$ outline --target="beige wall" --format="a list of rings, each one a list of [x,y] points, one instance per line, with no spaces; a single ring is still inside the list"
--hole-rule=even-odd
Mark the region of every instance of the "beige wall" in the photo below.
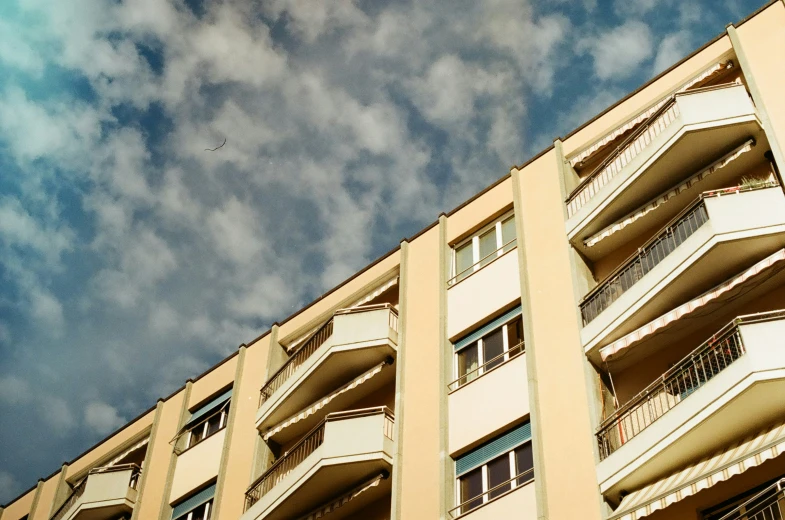
[[[441,288],[439,282],[439,252],[440,244],[438,227],[433,227],[409,244],[405,319],[403,344],[405,359],[403,371],[404,385],[403,403],[404,415],[402,437],[398,439],[404,463],[402,467],[394,467],[393,472],[402,472],[402,487],[400,491],[399,519],[434,519],[439,517],[440,461],[440,419],[439,406],[440,394],[438,368],[442,361],[439,354],[440,329],[439,302]]]
[[[508,494],[471,511],[461,518],[467,520],[500,520],[504,519],[529,520],[534,520],[538,518],[536,509],[535,488],[534,483],[529,483],[521,488],[513,491]]]
[[[178,429],[185,391],[181,390],[164,402],[159,416],[157,430],[155,438],[151,440],[152,444],[148,449],[152,450],[149,458],[150,462],[144,469],[144,488],[135,509],[139,512],[137,518],[146,520],[159,518],[160,510],[169,497],[164,497],[173,447],[168,443],[176,434]]]
[[[176,466],[172,480],[172,487],[169,502],[174,503],[217,476],[225,438],[226,428],[202,441],[194,447],[190,448],[178,456]]]
[[[756,84],[761,95],[775,134],[781,149],[785,143],[785,96],[781,95],[785,88],[785,69],[783,65],[785,60],[785,7],[782,2],[775,2],[761,13],[739,27],[738,34]]]
[[[46,481],[41,488],[35,512],[30,518],[30,520],[48,520],[52,505],[56,492],[59,480],[60,472],[59,472]]]
[[[491,221],[495,218],[512,209],[512,178],[508,177],[487,191],[465,206],[451,213],[448,218],[449,223],[446,237],[449,244],[454,244]]]
[[[540,517],[556,519],[601,518],[594,466],[594,450],[587,392],[584,380],[584,359],[580,344],[577,310],[573,296],[569,250],[564,225],[564,212],[555,151],[551,150],[527,166],[519,173],[520,187],[517,196],[521,206],[516,210],[524,236],[519,238],[519,247],[523,246],[526,272],[522,284],[525,335],[530,379],[536,378],[536,391],[530,387],[533,415],[533,442],[540,459],[535,483],[544,509],[538,512]],[[564,500],[564,489],[570,489],[570,500]],[[537,185],[537,191],[526,188]]]
[[[18,520],[28,514],[32,506],[36,491],[35,487],[25,494],[19,497],[13,502],[7,505],[2,512],[2,520]]]
[[[237,366],[238,357],[235,354],[233,357],[216,368],[203,375],[193,383],[188,405],[188,410],[193,410],[201,404],[205,404],[211,398],[220,390],[232,384],[234,379]]]
[[[244,506],[244,495],[251,481],[257,435],[255,424],[255,417],[259,400],[259,390],[262,384],[269,351],[270,335],[269,334],[246,349],[245,358],[239,384],[234,387],[231,406],[235,409],[234,425],[231,432],[230,449],[226,463],[224,484],[219,498],[220,502],[219,519],[234,520],[241,516]]]

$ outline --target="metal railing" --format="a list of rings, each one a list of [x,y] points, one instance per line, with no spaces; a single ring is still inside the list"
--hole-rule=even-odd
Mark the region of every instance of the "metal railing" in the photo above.
[[[782,479],[762,491],[720,518],[719,520],[783,520],[783,513],[785,510],[785,479]]]
[[[630,257],[595,288],[586,295],[580,304],[581,313],[584,326],[590,322],[641,279],[690,236],[710,219],[705,204],[703,194],[697,200],[682,211],[664,227],[661,231],[639,248],[637,252]]]
[[[471,265],[455,275],[447,281],[448,286],[453,285],[466,278],[475,272],[480,270],[493,262],[497,258],[517,247],[517,237],[516,237]]]
[[[565,201],[567,208],[568,218],[572,216],[584,205],[590,200],[634,158],[639,154],[681,114],[674,95],[634,131],[599,165],[575,188]]]
[[[332,420],[355,418],[384,413],[383,434],[393,441],[394,421],[394,416],[391,410],[385,406],[329,413],[323,420],[282,456],[252,484],[246,493],[245,510],[247,511],[287,475],[320,447],[324,441],[325,425]]]
[[[521,342],[502,353],[487,361],[481,365],[461,376],[448,385],[448,390],[453,391],[485,374],[490,370],[507,362],[515,358],[519,355],[525,352],[525,346],[523,340]]]
[[[624,444],[639,434],[650,425],[731,364],[745,354],[746,350],[738,326],[747,317],[740,317],[727,325],[671,368],[601,423],[596,434],[601,460],[606,458]],[[763,319],[774,319],[768,316]]]
[[[129,487],[133,489],[138,489],[138,485],[141,474],[141,469],[139,465],[131,463],[94,468],[89,471],[87,476],[79,482],[65,501],[52,516],[50,520],[61,520],[77,502],[84,492],[90,475],[101,474],[131,470],[131,474],[129,480]]]
[[[476,496],[465,501],[449,511],[451,518],[455,519],[485,504],[527,484],[534,480],[534,468],[521,472],[521,473]]]
[[[331,318],[297,349],[263,386],[260,391],[260,396],[259,407],[276,392],[310,356],[332,335],[333,329],[333,318]]]
[[[246,511],[266,494],[282,479],[318,448],[324,442],[325,419],[299,442],[280,458],[252,484],[251,488],[246,493],[246,500],[245,507]]]

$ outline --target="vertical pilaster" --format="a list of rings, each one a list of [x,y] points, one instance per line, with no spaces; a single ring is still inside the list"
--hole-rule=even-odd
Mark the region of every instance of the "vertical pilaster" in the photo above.
[[[283,348],[278,341],[279,331],[279,325],[275,323],[271,326],[270,336],[269,351],[266,361],[266,366],[263,384],[267,382],[271,376],[281,367],[286,358],[286,354]],[[261,435],[257,435],[254,451],[254,463],[252,466],[252,473],[250,477],[250,482],[252,482],[266,470],[272,458],[272,451],[262,438]]]
[[[401,507],[403,443],[404,400],[405,370],[405,344],[408,303],[408,259],[409,243],[403,240],[400,247],[399,302],[398,346],[395,366],[396,374],[394,413],[395,417],[395,452],[393,458],[391,501],[391,520],[401,520]]]
[[[44,479],[39,479],[37,483],[35,493],[28,517],[32,519],[35,517],[37,511],[41,493],[44,485]]]
[[[137,488],[137,496],[133,512],[130,520],[138,520],[144,497],[145,485],[147,481],[148,471],[145,470],[150,466],[157,437],[163,406],[163,401],[159,400],[156,405],[150,436],[144,460],[142,466],[142,471]]]
[[[214,519],[219,519],[222,502],[224,484],[226,479],[227,467],[232,444],[232,440],[235,427],[235,422],[239,407],[236,401],[230,404],[225,435],[220,461],[213,504],[213,511],[211,515]],[[239,399],[238,391],[241,385],[247,347],[244,344],[239,347],[238,357],[233,386],[233,391],[234,401]]]
[[[443,213],[439,218],[439,260],[440,269],[438,278],[439,304],[439,350],[441,357],[439,376],[440,461],[441,480],[440,491],[440,519],[448,519],[448,512],[455,502],[454,495],[454,465],[449,454],[449,421],[447,387],[452,368],[452,356],[447,339],[447,281],[449,250],[449,246],[447,242],[447,231],[448,219]]]
[[[48,516],[50,518],[58,506],[64,502],[70,491],[70,487],[67,482],[66,475],[68,467],[68,463],[63,463],[58,481],[54,499],[53,499]]]
[[[167,471],[166,482],[159,512],[159,520],[170,520],[172,512],[172,508],[169,503],[169,499],[171,492],[172,482],[177,461],[177,454],[172,450]],[[189,417],[188,404],[193,385],[193,381],[189,379],[185,386],[182,403],[180,411],[180,416],[177,425],[177,431],[181,429]]]

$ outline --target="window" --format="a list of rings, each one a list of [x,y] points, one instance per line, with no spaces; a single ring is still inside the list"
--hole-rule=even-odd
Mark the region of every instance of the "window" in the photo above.
[[[211,517],[211,513],[213,500],[211,498],[210,500],[196,507],[190,511],[176,518],[175,520],[209,520]]]
[[[513,358],[524,350],[523,335],[523,328],[521,316],[521,306],[515,308],[458,341],[455,345],[455,374],[456,380],[449,387],[453,390],[471,381],[490,370]]]
[[[516,244],[516,237],[514,216],[506,215],[506,216],[484,228],[477,234],[463,242],[454,248],[453,270],[451,284],[460,281],[489,263],[496,258],[513,249]]]
[[[180,430],[172,441],[175,451],[178,455],[184,451],[196,445],[224,428],[227,424],[232,390],[229,389],[193,411],[190,418]]]
[[[532,481],[534,477],[530,426],[528,422],[456,459],[457,487],[459,504],[453,511],[455,516],[465,513],[489,501]]]
[[[209,520],[212,515],[212,507],[216,484],[213,484],[194,493],[173,507],[172,520]]]

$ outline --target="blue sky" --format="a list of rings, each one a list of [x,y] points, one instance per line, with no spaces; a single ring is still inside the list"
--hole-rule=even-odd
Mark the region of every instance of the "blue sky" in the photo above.
[[[764,0],[453,0],[446,2],[163,0],[2,0],[0,8],[0,504],[7,501],[211,365],[417,231],[587,119],[762,5]]]

